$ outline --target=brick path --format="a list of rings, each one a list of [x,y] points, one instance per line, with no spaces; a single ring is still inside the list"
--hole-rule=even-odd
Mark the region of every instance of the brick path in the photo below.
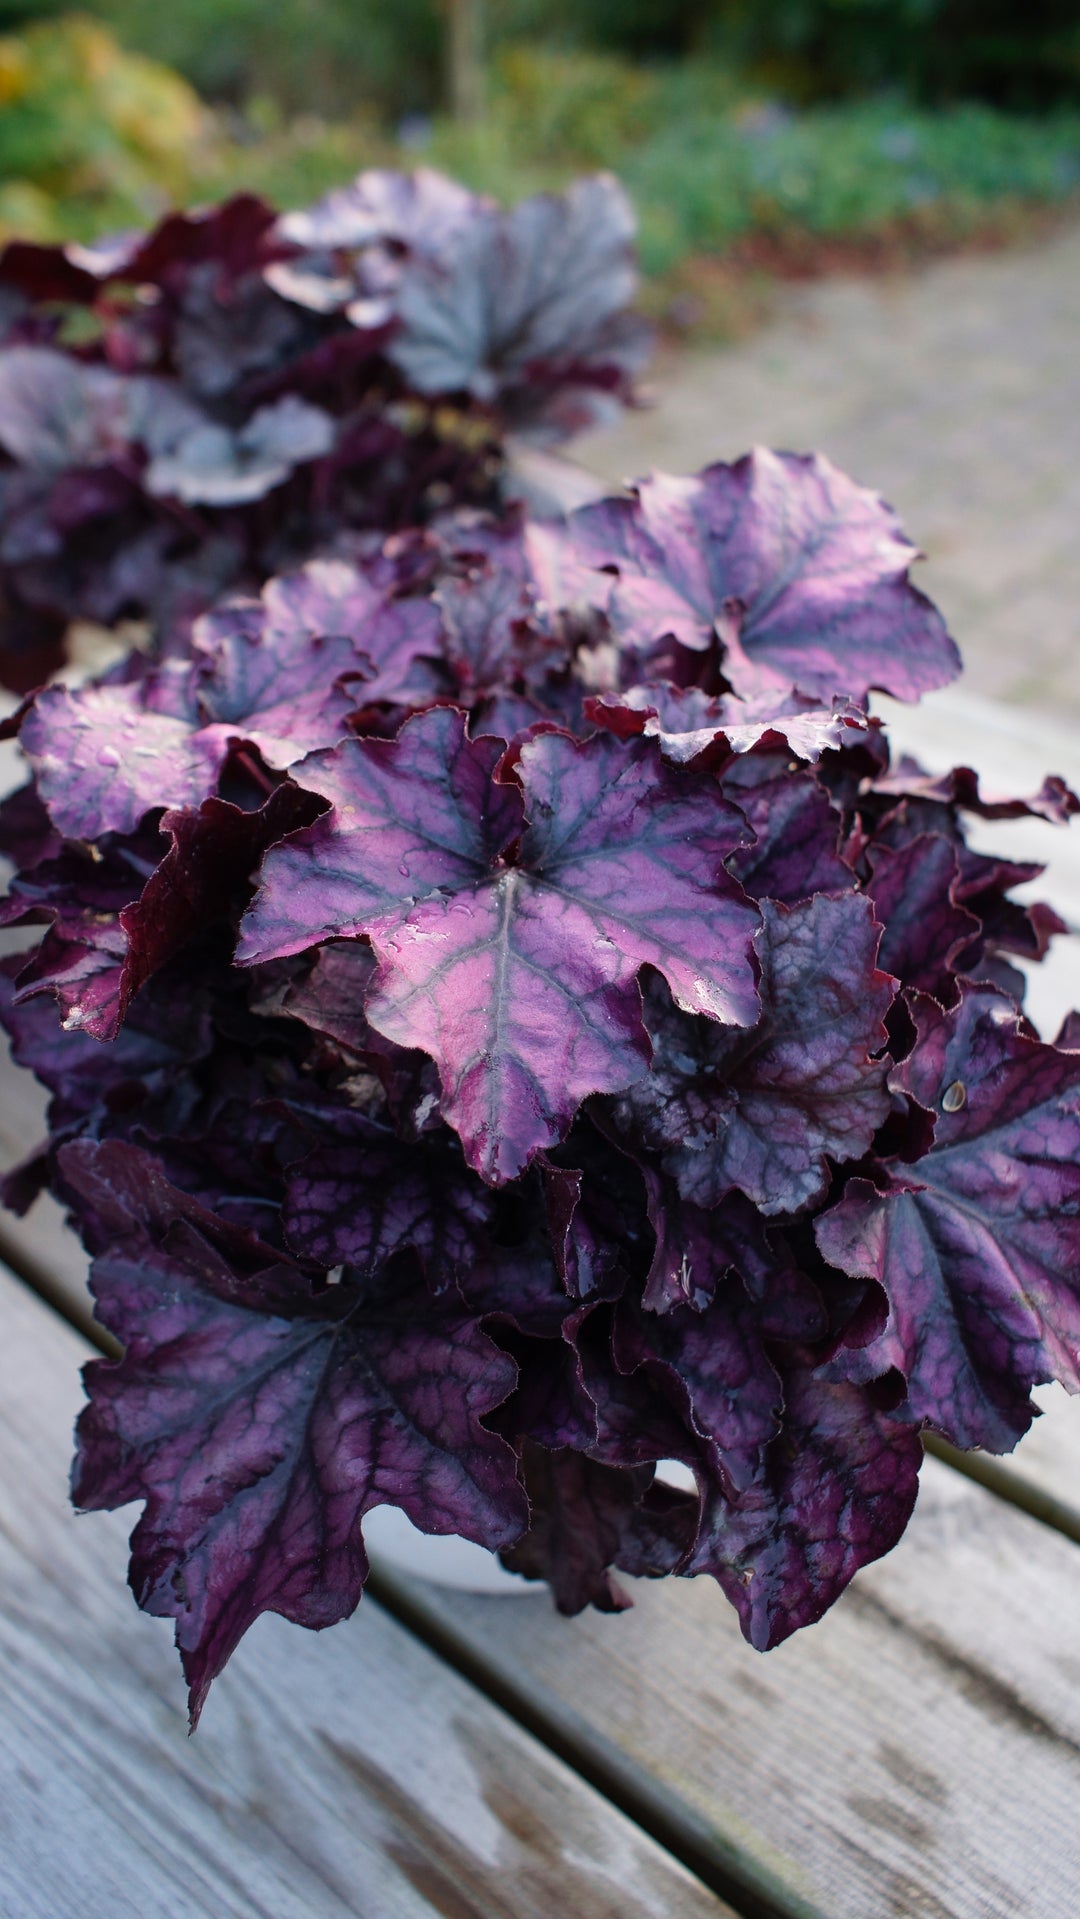
[[[792,290],[769,329],[732,348],[683,352],[655,368],[656,408],[575,444],[575,456],[608,480],[659,468],[686,473],[715,458],[732,458],[756,441],[797,450],[820,449],[893,502],[911,535],[931,557],[917,576],[945,613],[965,654],[967,689],[1009,704],[1080,721],[1080,226],[1044,243],[999,255],[956,259],[898,280],[842,279]]]

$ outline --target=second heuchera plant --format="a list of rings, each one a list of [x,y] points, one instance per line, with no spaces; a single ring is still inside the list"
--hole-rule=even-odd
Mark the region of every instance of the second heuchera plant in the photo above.
[[[86,1509],[142,1501],[130,1575],[140,1605],[174,1620],[194,1712],[248,1625],[265,1609],[318,1628],[351,1612],[365,1585],[364,1514],[390,1502],[426,1531],[464,1534],[551,1587],[562,1611],[628,1604],[617,1574],[714,1576],[760,1649],[821,1616],[858,1568],[896,1543],[914,1504],[924,1431],[1004,1452],[1027,1430],[1036,1381],[1080,1382],[1080,1023],[1045,1044],[1024,1017],[1018,957],[1039,958],[1060,921],[1009,896],[1034,870],[970,849],[963,816],[1068,818],[1078,803],[1057,778],[1026,802],[988,799],[968,768],[937,779],[890,755],[870,689],[913,700],[955,676],[958,656],[938,614],[906,577],[913,552],[884,503],[819,458],[758,452],[690,479],[657,478],[554,523],[463,511],[294,571],[205,615],[155,659],[138,653],[96,682],[39,691],[18,722],[33,781],[2,808],[2,842],[17,868],[3,917],[44,927],[39,946],[7,964],[4,1015],[17,1056],[53,1090],[49,1141],[6,1181],[8,1202],[24,1207],[44,1182],[65,1200],[91,1251],[98,1314],[125,1352],[89,1365],[73,1497]],[[659,1461],[681,1462],[693,1493],[655,1478]]]
[[[410,525],[463,501],[494,507],[500,496],[506,431],[557,441],[624,401],[648,348],[648,328],[627,308],[635,287],[632,208],[612,177],[582,178],[561,195],[536,195],[507,210],[426,168],[411,174],[372,170],[308,208],[284,213],[249,195],[90,247],[11,243],[0,252],[0,680],[24,690],[56,665],[69,622],[149,622],[162,644],[225,591],[258,591],[267,577],[321,553],[362,551],[364,534]]]

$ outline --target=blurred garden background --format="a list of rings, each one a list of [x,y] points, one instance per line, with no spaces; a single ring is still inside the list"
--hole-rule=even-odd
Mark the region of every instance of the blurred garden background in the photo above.
[[[0,236],[64,240],[150,223],[171,204],[197,204],[250,188],[284,207],[302,205],[369,165],[437,166],[507,202],[599,167],[619,173],[638,207],[644,307],[660,325],[654,407],[575,444],[574,456],[612,482],[657,465],[685,472],[758,442],[822,450],[891,499],[931,560],[923,575],[965,648],[967,690],[1050,720],[1080,720],[1080,440],[1080,0],[276,0],[103,0],[75,15],[45,0],[0,0]]]
[[[964,245],[1010,239],[1080,198],[1080,0],[621,0],[280,0],[271,8],[256,0],[102,0],[74,15],[44,0],[0,0],[0,235],[63,239],[146,222],[172,202],[194,203],[248,187],[286,206],[304,202],[371,163],[433,164],[507,200],[600,166],[618,171],[638,204],[647,307],[673,330],[724,338],[759,318],[772,281],[849,263],[886,266]]]

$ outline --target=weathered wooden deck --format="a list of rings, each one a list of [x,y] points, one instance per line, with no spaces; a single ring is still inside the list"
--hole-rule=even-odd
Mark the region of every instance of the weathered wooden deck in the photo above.
[[[1080,1406],[1059,1395],[1012,1461],[928,1459],[916,1517],[897,1551],[864,1573],[824,1622],[763,1659],[745,1646],[720,1591],[705,1581],[641,1585],[632,1614],[562,1621],[541,1592],[511,1601],[442,1591],[383,1571],[353,1620],[318,1637],[264,1618],[214,1688],[197,1738],[185,1739],[182,1688],[167,1624],[138,1615],[123,1578],[132,1513],[74,1518],[66,1504],[66,1471],[80,1360],[92,1349],[83,1253],[45,1203],[0,1233],[0,1610],[0,1919],[563,1919],[1006,1919],[1076,1919],[1080,1878]],[[1080,754],[1071,740],[952,693],[897,717],[897,734],[934,766],[970,758],[995,786],[1025,790],[1047,766],[1078,778]],[[1029,822],[986,828],[988,842],[1052,860],[1043,889],[1080,930],[1080,839]],[[0,1073],[0,1155],[9,1164],[37,1139],[43,1106],[31,1081]],[[1032,1003],[1047,1031],[1080,995],[1080,931],[1061,943]]]

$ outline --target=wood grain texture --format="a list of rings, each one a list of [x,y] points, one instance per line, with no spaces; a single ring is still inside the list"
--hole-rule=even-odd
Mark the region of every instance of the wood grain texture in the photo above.
[[[1080,1548],[929,1459],[923,1493],[908,1535],[888,1559],[863,1573],[825,1620],[764,1657],[747,1648],[719,1591],[709,1580],[633,1584],[633,1612],[559,1620],[544,1597],[510,1604],[398,1582],[400,1596],[487,1674],[487,1683],[558,1738],[589,1752],[599,1774],[608,1756],[650,1782],[665,1807],[678,1802],[695,1842],[711,1829],[788,1887],[792,1898],[833,1919],[1075,1919],[1080,1857]]]
[[[199,1734],[186,1740],[179,1671],[166,1623],[138,1615],[123,1578],[132,1513],[75,1518],[66,1505],[67,1456],[84,1343],[17,1281],[0,1271],[0,1915],[16,1919],[562,1919],[734,1919],[728,1909],[600,1797],[447,1668],[371,1601],[332,1633],[312,1635],[272,1617],[260,1621],[213,1690]]]

